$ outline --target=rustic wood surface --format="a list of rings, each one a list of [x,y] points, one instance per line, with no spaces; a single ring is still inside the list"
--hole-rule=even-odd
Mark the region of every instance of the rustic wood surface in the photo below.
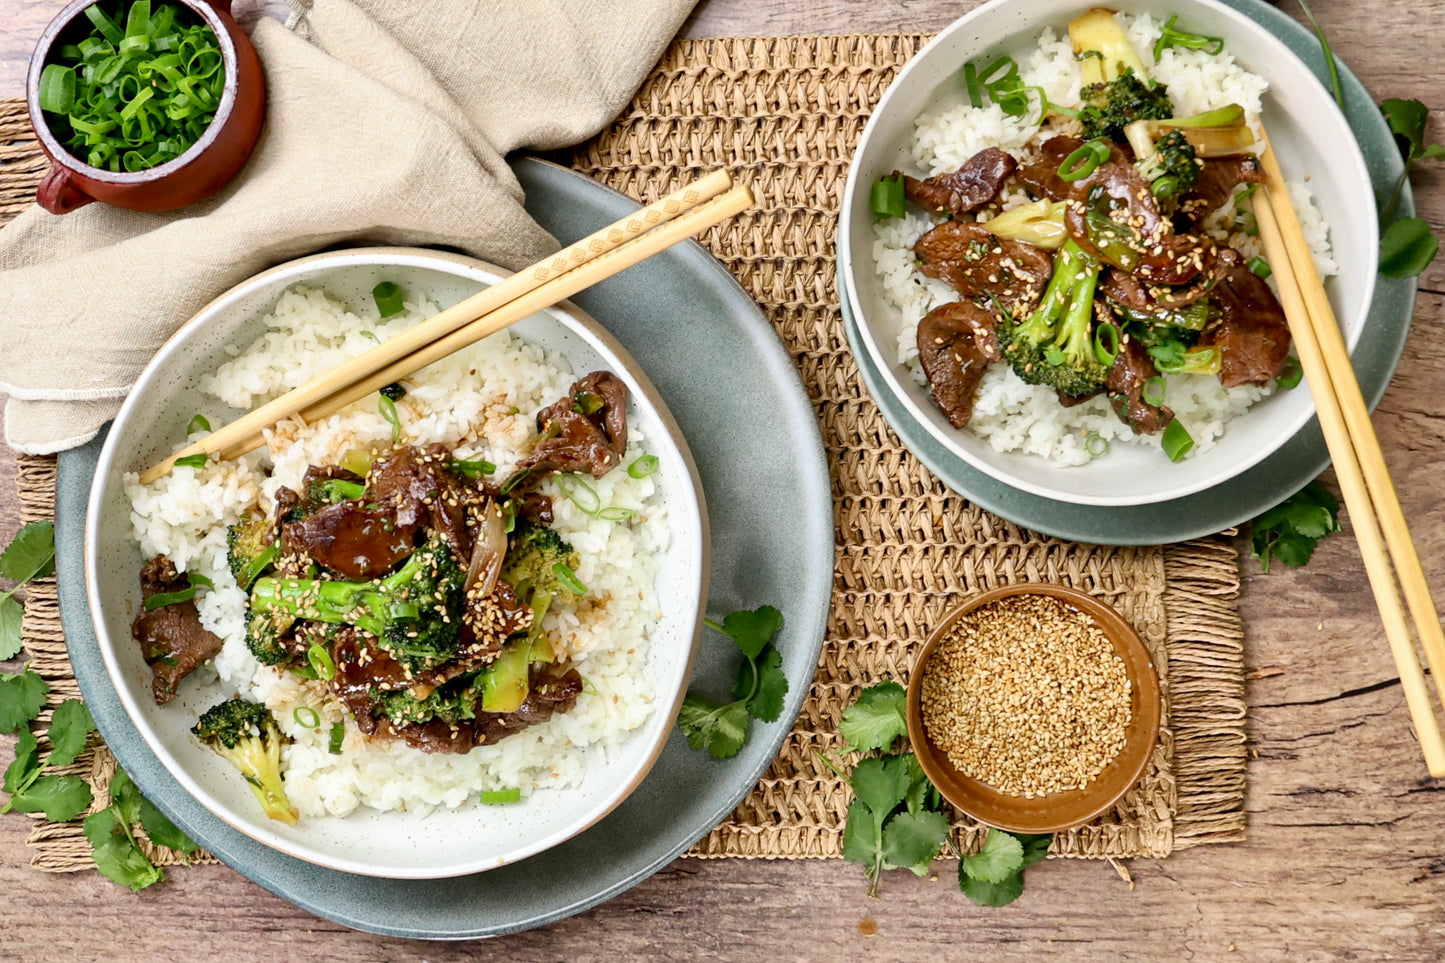
[[[1059,951],[1099,959],[1438,959],[1445,950],[1445,787],[1426,778],[1355,545],[1347,536],[1326,540],[1307,569],[1263,575],[1248,560],[1241,607],[1247,629],[1251,750],[1248,841],[1178,853],[1165,861],[1132,861],[1132,888],[1103,864],[1053,860],[1030,871],[1026,895],[1010,908],[985,911],[966,902],[951,879],[955,863],[939,861],[937,880],[892,873],[877,901],[868,899],[858,867],[840,862],[680,861],[604,906],[547,928],[481,944],[425,944],[359,934],[314,918],[221,866],[174,871],[170,882],[135,896],[92,874],[50,875],[28,867],[26,816],[0,817],[0,959],[158,959],[459,960],[493,954],[513,960],[671,958],[832,959],[855,953],[872,958],[1016,959]],[[1374,419],[1433,586],[1445,586],[1445,508],[1438,466],[1445,455],[1445,262],[1443,257],[1423,277],[1414,328],[1397,376]],[[1432,109],[1431,139],[1445,141],[1445,67],[1438,24],[1445,20],[1445,0],[1387,5],[1358,0],[1316,0],[1313,6],[1338,51],[1376,96],[1418,97]],[[690,37],[938,30],[974,4],[938,0],[704,0],[684,30]],[[0,97],[21,96],[28,49],[61,0],[0,0]],[[1437,165],[1414,178],[1421,215],[1445,234],[1445,167]],[[0,541],[18,525],[12,452],[0,445]],[[282,15],[283,3],[237,0],[245,16]],[[13,739],[2,739],[0,765],[9,761]]]

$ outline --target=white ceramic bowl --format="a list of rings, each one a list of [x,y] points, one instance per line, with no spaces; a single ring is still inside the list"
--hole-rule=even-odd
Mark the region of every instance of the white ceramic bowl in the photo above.
[[[129,632],[140,601],[138,575],[143,559],[133,536],[121,473],[138,471],[165,456],[185,434],[199,380],[227,358],[226,346],[251,344],[283,290],[301,281],[358,304],[384,279],[446,307],[499,280],[505,273],[473,259],[430,251],[378,248],[323,254],[279,266],[242,283],[205,307],[172,338],[145,369],[112,427],[97,468],[89,502],[86,538],[86,579],[96,633],[107,670],[125,708],[153,752],[192,795],[225,822],[267,845],[298,858],[346,872],[393,878],[437,878],[474,873],[519,860],[570,838],[606,815],[641,782],[661,752],[686,689],[699,636],[709,574],[708,525],[696,470],[685,442],[654,388],[627,353],[595,320],[567,304],[520,321],[511,331],[566,358],[576,374],[607,367],[626,382],[631,394],[629,418],[649,438],[660,461],[657,477],[669,520],[670,542],[660,566],[657,602],[663,617],[651,637],[645,675],[656,696],[651,716],[608,759],[594,749],[586,778],[578,789],[536,791],[524,803],[439,809],[426,817],[361,808],[347,817],[303,817],[295,828],[267,819],[236,769],[189,734],[198,714],[218,701],[223,689],[186,679],[175,702],[157,708],[150,693],[151,674]]]
[[[1065,502],[1106,506],[1160,502],[1207,490],[1264,459],[1301,429],[1315,412],[1307,388],[1278,392],[1230,423],[1214,447],[1173,465],[1156,449],[1120,444],[1083,466],[1059,469],[1038,456],[997,452],[979,437],[951,427],[930,396],[897,360],[896,346],[903,317],[884,299],[872,256],[874,218],[870,210],[870,185],[897,168],[919,174],[907,150],[917,117],[966,102],[959,75],[966,61],[985,62],[1003,53],[1021,60],[1047,25],[1066,36],[1068,21],[1099,3],[1060,3],[1053,0],[993,0],[964,16],[938,35],[903,69],[874,112],[859,142],[845,190],[838,234],[840,269],[863,343],[891,393],[934,438],[973,467],[1017,489]],[[1220,37],[1241,66],[1268,79],[1263,119],[1288,180],[1306,179],[1327,222],[1340,276],[1327,280],[1326,290],[1351,348],[1360,338],[1372,296],[1377,267],[1378,233],[1373,193],[1361,151],[1328,91],[1283,43],[1244,15],[1212,0],[1122,0],[1106,5],[1126,13],[1148,13],[1161,20],[1178,13],[1181,29]]]

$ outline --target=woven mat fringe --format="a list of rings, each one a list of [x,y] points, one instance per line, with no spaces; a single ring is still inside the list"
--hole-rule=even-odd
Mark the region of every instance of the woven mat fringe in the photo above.
[[[864,688],[884,678],[905,681],[915,652],[944,611],[972,593],[1021,580],[1059,581],[1089,591],[1118,608],[1139,630],[1161,670],[1166,710],[1159,743],[1143,779],[1109,815],[1055,839],[1054,855],[1089,858],[1162,857],[1180,847],[1242,839],[1245,765],[1242,631],[1234,602],[1239,587],[1237,559],[1229,538],[1215,537],[1163,548],[1107,548],[1048,539],[987,514],[944,486],[901,445],[862,387],[844,335],[834,279],[833,234],[850,156],[872,108],[898,70],[928,38],[919,36],[685,40],[674,43],[627,110],[596,140],[554,158],[641,201],[653,200],[704,171],[726,166],[756,192],[758,207],[700,238],[761,306],[797,365],[822,425],[833,481],[837,542],[834,588],[824,651],[802,712],[770,770],[740,806],[690,852],[696,857],[817,858],[839,856],[849,790],[817,757],[819,750],[847,764],[836,729],[842,709]],[[42,169],[20,102],[0,103],[0,221],[27,205]],[[51,581],[31,588],[24,630],[36,669],[52,683],[52,703],[75,693]],[[79,823],[53,824],[40,820],[30,838],[36,867],[58,872],[92,866]],[[53,513],[54,458],[23,458],[18,479],[26,519]],[[95,785],[105,786],[116,763],[100,745],[74,767]],[[955,828],[961,847],[975,843],[979,828],[959,819]],[[155,853],[163,864],[179,861],[168,849]]]

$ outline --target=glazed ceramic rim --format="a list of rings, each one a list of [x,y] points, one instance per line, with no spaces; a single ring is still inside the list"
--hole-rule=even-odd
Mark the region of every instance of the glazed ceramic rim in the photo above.
[[[862,306],[856,280],[859,270],[873,270],[871,251],[853,252],[850,235],[859,193],[869,189],[861,185],[862,165],[858,163],[893,101],[915,72],[921,72],[931,52],[951,43],[956,35],[968,32],[976,21],[1018,0],[990,0],[946,27],[908,61],[873,110],[855,148],[840,207],[837,249],[843,287],[839,294],[851,304],[860,338],[887,389],[913,419],[946,450],[994,480],[1030,494],[1065,503],[1105,507],[1133,507],[1169,501],[1206,491],[1244,472],[1268,457],[1301,431],[1317,415],[1313,399],[1307,396],[1299,411],[1274,434],[1274,438],[1224,466],[1193,481],[1131,495],[1083,494],[1026,479],[959,443],[960,432],[920,406],[932,402],[927,398],[917,399],[907,390],[902,379],[908,376],[894,360],[897,352],[886,350]],[[1361,186],[1365,196],[1373,196],[1373,188],[1364,157],[1344,115],[1308,67],[1281,39],[1240,11],[1213,0],[1189,0],[1229,22],[1236,33],[1254,35],[1282,61],[1286,61],[1318,88],[1319,103],[1352,170],[1350,182]],[[1376,261],[1372,261],[1357,303],[1346,306],[1360,322],[1345,332],[1349,351],[1361,340],[1378,276]],[[1373,217],[1360,225],[1367,235],[1364,247],[1374,259],[1378,254],[1378,225]],[[1031,26],[1038,29],[1054,21],[1038,21]]]
[[[215,114],[199,138],[181,154],[160,165],[140,171],[112,171],[91,166],[59,142],[51,128],[49,119],[39,105],[40,74],[52,62],[51,55],[60,34],[89,8],[101,0],[74,0],[55,16],[42,34],[31,57],[27,78],[27,106],[36,135],[53,161],[90,180],[120,185],[148,183],[182,170],[215,142],[233,112],[240,84],[237,53],[234,40],[216,8],[207,0],[161,0],[162,4],[178,5],[188,9],[213,30],[222,54],[224,78],[222,95]]]
[[[906,720],[910,744],[927,777],[948,802],[973,819],[1002,830],[1023,833],[1052,833],[1083,826],[1114,806],[1141,779],[1153,754],[1162,720],[1162,691],[1153,658],[1134,626],[1110,605],[1081,590],[1055,583],[1024,582],[1007,585],[973,596],[944,615],[919,652],[911,666],[906,698]],[[1110,641],[1116,653],[1126,649],[1134,652],[1137,662],[1125,659],[1133,689],[1153,691],[1157,698],[1142,701],[1143,714],[1131,717],[1125,741],[1139,740],[1147,747],[1134,765],[1125,770],[1118,789],[1101,789],[1108,784],[1095,780],[1082,790],[1086,798],[1093,792],[1099,797],[1088,804],[1088,815],[1060,822],[1046,819],[1009,821],[1003,820],[989,821],[978,815],[973,798],[949,793],[952,780],[938,765],[938,757],[945,755],[928,736],[922,720],[921,690],[928,660],[962,617],[1001,599],[1028,595],[1053,597],[1087,614]],[[1044,804],[1053,794],[1035,798],[1013,797],[1020,812],[1027,812],[1031,803]],[[1112,632],[1105,626],[1105,619],[1117,619],[1124,631]],[[1150,679],[1144,680],[1131,668],[1136,664],[1146,665]]]
[[[687,548],[688,557],[698,559],[696,577],[687,581],[688,596],[695,608],[689,647],[674,674],[672,689],[654,698],[652,718],[668,720],[657,728],[653,743],[633,773],[578,817],[547,836],[499,856],[494,855],[443,868],[380,869],[362,861],[321,851],[275,834],[261,815],[245,816],[204,788],[181,764],[152,727],[117,658],[115,646],[95,599],[103,597],[97,563],[102,496],[115,479],[122,427],[163,375],[171,360],[200,329],[235,302],[272,286],[278,292],[318,267],[410,265],[492,285],[513,272],[465,255],[415,248],[371,247],[321,253],[283,263],[239,283],[198,310],[161,348],[145,367],[113,422],[95,468],[85,522],[85,581],[91,622],[109,680],[126,713],[152,753],[190,795],[224,823],[264,845],[298,859],[346,873],[393,879],[431,879],[461,877],[514,863],[564,842],[601,821],[642,783],[663,752],[692,675],[703,629],[711,566],[711,545],[708,515],[696,463],[680,429],[656,389],[624,347],[594,318],[567,300],[535,313],[548,315],[592,349],[646,401],[683,468],[691,497],[682,500],[682,507],[695,509],[697,540]],[[347,819],[322,815],[313,819]]]

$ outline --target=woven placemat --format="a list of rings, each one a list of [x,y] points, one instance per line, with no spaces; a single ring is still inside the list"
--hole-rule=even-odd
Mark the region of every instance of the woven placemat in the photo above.
[[[822,426],[832,475],[837,531],[836,571],[825,649],[800,717],[769,772],[732,815],[700,842],[691,855],[710,857],[814,858],[839,855],[849,790],[817,757],[816,749],[840,759],[837,719],[859,690],[887,677],[904,681],[915,652],[944,611],[974,592],[1022,580],[1051,580],[1082,588],[1115,606],[1135,624],[1156,658],[1165,695],[1164,724],[1146,775],[1113,812],[1084,828],[1058,835],[1052,852],[1073,857],[1160,857],[1185,846],[1242,839],[1245,762],[1242,633],[1234,601],[1239,586],[1237,555],[1226,536],[1159,548],[1112,548],[1075,544],[1040,536],[990,515],[953,493],[903,448],[863,389],[843,332],[833,270],[834,228],[850,156],[874,103],[927,37],[916,36],[684,40],[674,44],[623,115],[593,142],[555,158],[639,200],[652,201],[706,170],[727,167],[757,194],[758,207],[701,238],[763,308],[798,366]],[[0,104],[0,218],[24,206],[42,170],[20,104]],[[77,693],[64,649],[53,585],[42,582],[32,589],[24,630],[36,669],[52,681],[52,701]],[[89,867],[89,848],[77,825],[40,821],[30,839],[37,867],[62,872]],[[26,457],[18,477],[26,519],[53,513],[54,460]],[[75,768],[101,786],[115,765],[103,746]],[[968,846],[976,828],[959,822],[960,841]]]

